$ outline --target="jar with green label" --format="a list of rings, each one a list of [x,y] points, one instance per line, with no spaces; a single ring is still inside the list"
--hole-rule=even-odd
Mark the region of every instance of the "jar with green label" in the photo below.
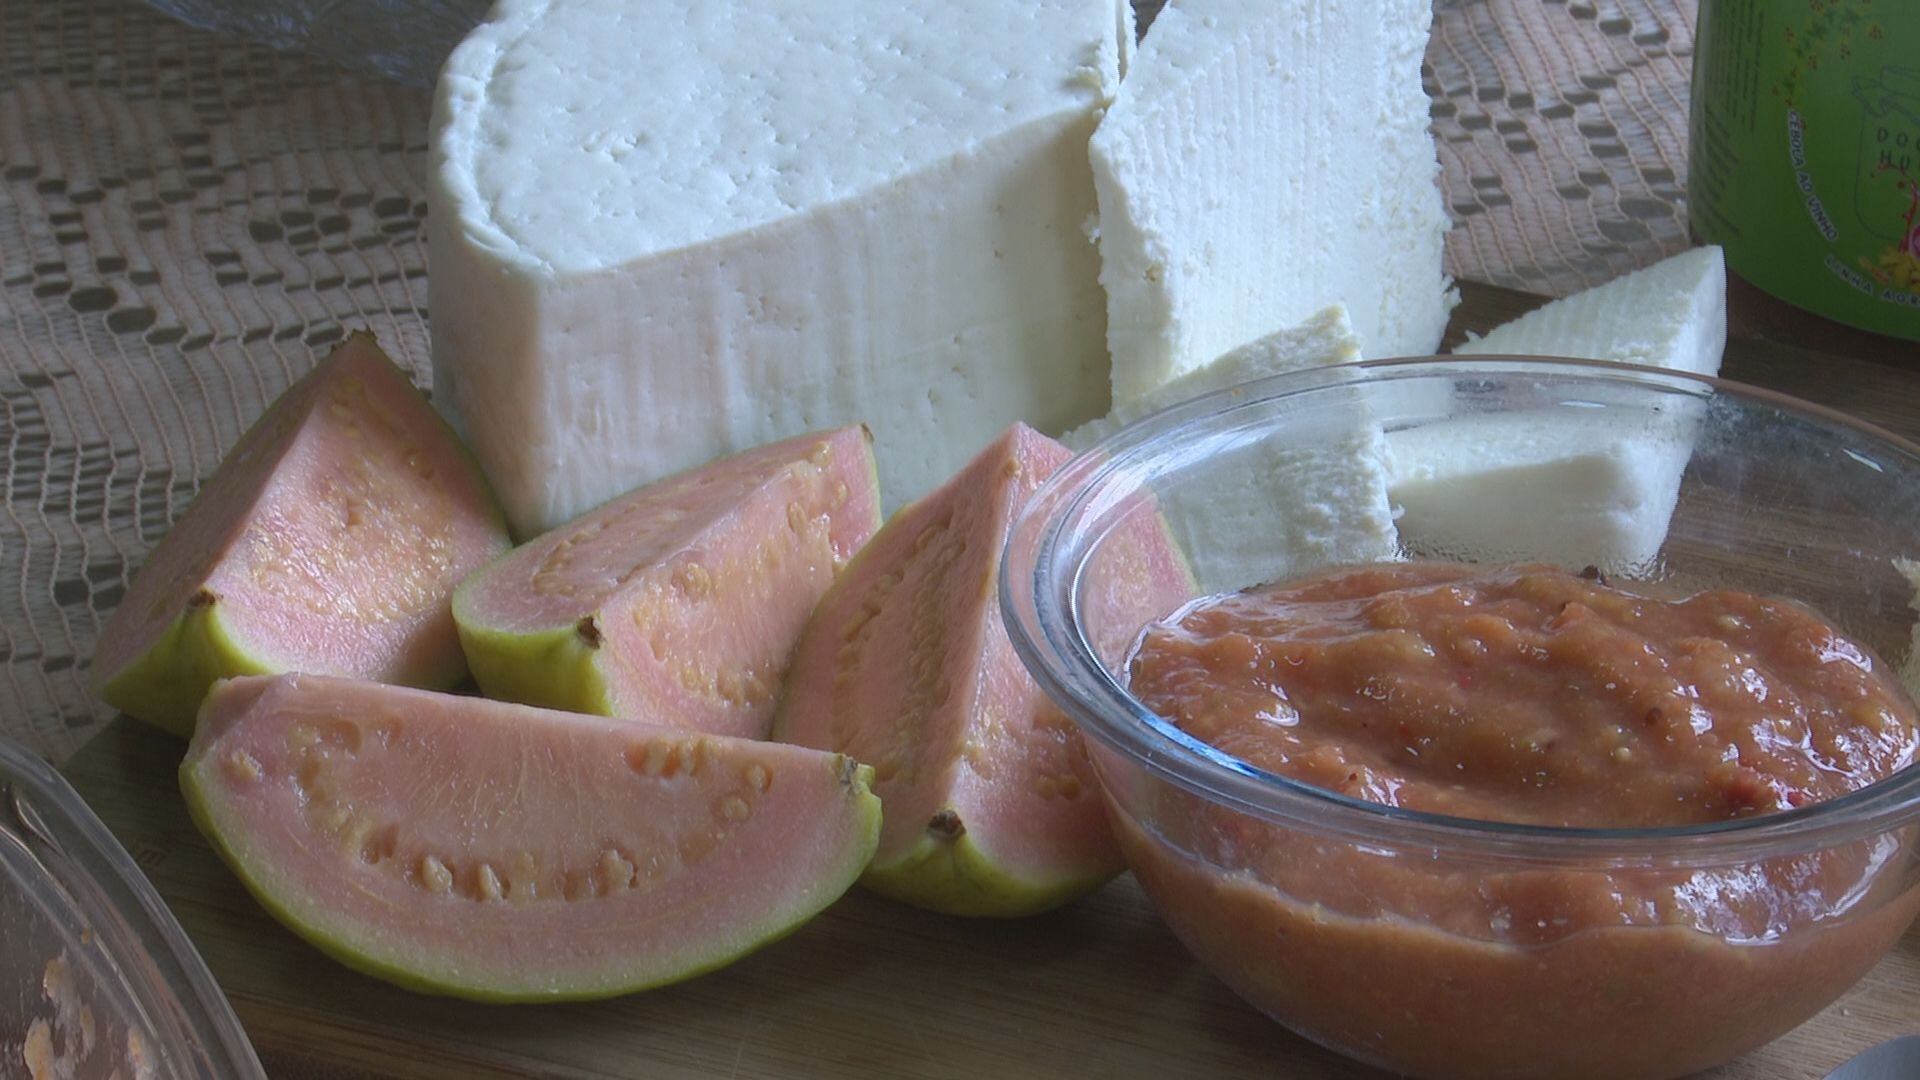
[[[1830,320],[1898,339],[1920,341],[1920,0],[1702,0],[1693,74],[1689,198],[1692,229],[1702,240],[1724,246],[1729,270],[1770,295]]]

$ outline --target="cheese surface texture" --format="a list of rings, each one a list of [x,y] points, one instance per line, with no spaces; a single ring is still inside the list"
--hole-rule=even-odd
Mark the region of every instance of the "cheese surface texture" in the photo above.
[[[1120,404],[1142,396],[1208,358],[1302,320],[1333,301],[1344,302],[1367,357],[1431,354],[1440,342],[1453,296],[1440,263],[1446,222],[1420,70],[1431,18],[1430,0],[1171,0],[1151,25],[1111,108],[1092,137],[1090,152],[1098,200],[1101,282],[1107,293],[1113,400]]]
[[[1358,361],[1362,356],[1344,304],[1337,303],[1314,314],[1300,325],[1288,327],[1232,350],[1177,377],[1136,399],[1116,404],[1108,415],[1083,425],[1061,437],[1062,443],[1080,451],[1153,412],[1252,380],[1318,366]]]
[[[981,17],[967,6],[923,0],[874,5],[765,2],[688,4],[663,0],[504,0],[450,57],[437,90],[432,137],[430,294],[436,402],[456,416],[521,535],[551,526],[635,486],[722,455],[802,432],[861,420],[871,426],[889,506],[934,486],[1015,418],[1057,431],[1106,411],[1105,302],[1083,226],[1095,207],[1086,143],[1117,82],[1125,18],[1112,0],[1035,0]]]

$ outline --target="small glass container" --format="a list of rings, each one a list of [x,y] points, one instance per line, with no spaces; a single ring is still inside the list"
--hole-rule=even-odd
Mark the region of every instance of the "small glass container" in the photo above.
[[[64,780],[45,761],[0,737],[0,1076],[40,1078],[119,1077],[129,1080],[188,1078],[251,1080],[265,1075],[231,1007],[181,928],[123,848]]]
[[[1501,431],[1603,433],[1649,490],[1633,513],[1656,515],[1652,557],[1613,577],[1666,595],[1722,586],[1802,601],[1915,680],[1915,653],[1914,580],[1920,576],[1920,447],[1825,409],[1717,379],[1615,364],[1518,358],[1441,358],[1332,367],[1262,380],[1177,406],[1121,431],[1054,473],[1011,531],[1000,586],[1008,630],[1028,670],[1085,734],[1116,834],[1142,887],[1168,925],[1231,989],[1306,1038],[1393,1072],[1430,1077],[1670,1078],[1710,1067],[1769,1041],[1825,1008],[1879,960],[1920,910],[1920,764],[1830,802],[1710,824],[1634,829],[1544,827],[1458,818],[1363,801],[1264,771],[1196,738],[1146,708],[1126,690],[1126,655],[1107,655],[1092,642],[1134,639],[1140,627],[1098,625],[1113,609],[1086,601],[1128,568],[1126,544],[1163,507],[1213,506],[1209,492],[1250,490],[1244,471],[1286,462],[1324,464],[1332,436],[1372,425],[1391,451]],[[1473,504],[1493,513],[1524,507],[1543,525],[1494,530],[1500,551],[1429,546],[1414,528],[1412,500],[1400,505],[1398,555],[1416,559],[1541,560],[1576,570],[1596,560],[1591,533],[1565,524],[1596,518],[1593,487],[1561,471],[1561,483],[1509,481],[1508,505]],[[1290,513],[1314,520],[1346,502],[1275,497],[1281,516],[1252,533],[1284,534]],[[1354,560],[1335,551],[1282,577]]]

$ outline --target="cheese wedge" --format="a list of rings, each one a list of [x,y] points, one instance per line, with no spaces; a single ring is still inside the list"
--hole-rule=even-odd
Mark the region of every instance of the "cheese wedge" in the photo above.
[[[1358,361],[1362,354],[1344,304],[1336,304],[1317,312],[1299,325],[1285,328],[1223,354],[1201,366],[1192,369],[1132,401],[1116,404],[1107,416],[1084,424],[1063,436],[1060,441],[1072,449],[1083,450],[1133,422],[1161,409],[1256,379],[1312,367]]]
[[[1261,438],[1228,438],[1213,458],[1198,465],[1161,499],[1161,510],[1204,592],[1221,592],[1289,576],[1339,562],[1386,559],[1394,556],[1396,537],[1386,493],[1386,451],[1378,425],[1358,397],[1347,399],[1348,415],[1336,409],[1304,420],[1308,431],[1288,424]],[[1343,303],[1315,312],[1308,320],[1232,350],[1070,432],[1061,442],[1081,451],[1152,412],[1263,377],[1360,359],[1360,348]]]
[[[1404,541],[1425,556],[1475,561],[1541,560],[1575,568],[1593,565],[1614,573],[1630,574],[1645,569],[1657,555],[1677,500],[1680,477],[1692,448],[1692,428],[1668,417],[1623,419],[1610,413],[1584,417],[1558,411],[1469,417],[1393,432],[1388,438],[1392,475],[1389,493]]]
[[[1368,357],[1427,354],[1437,349],[1453,297],[1440,263],[1446,223],[1420,70],[1431,18],[1431,0],[1171,0],[1152,24],[1089,148],[1099,207],[1100,280],[1106,291],[1114,402],[1130,402],[1228,349],[1299,322],[1332,301],[1344,302]]]
[[[1718,373],[1727,335],[1725,266],[1722,249],[1715,245],[1691,249],[1591,289],[1549,303],[1454,349],[1456,355],[1518,354],[1609,360],[1711,375]]]
[[[1060,431],[1106,411],[1105,301],[1083,225],[1096,209],[1086,144],[1115,87],[1130,16],[1121,0],[1035,0],[985,11],[940,0],[897,0],[883,4],[650,0],[503,0],[447,61],[435,99],[429,191],[435,400],[459,421],[521,535],[548,527],[642,483],[753,445],[855,421],[871,425],[887,503],[894,506],[951,474],[1014,419]]]
[[[1223,432],[1161,498],[1162,513],[1186,555],[1201,594],[1223,592],[1306,574],[1329,566],[1397,559],[1398,536],[1387,490],[1389,460],[1386,442],[1360,387],[1331,399],[1323,395],[1282,422],[1261,425],[1259,434]]]
[[[1523,413],[1467,417],[1395,431],[1388,438],[1393,471],[1389,492],[1403,542],[1419,553],[1481,559],[1538,559],[1575,567],[1590,565],[1628,575],[1646,571],[1659,554],[1692,450],[1697,417],[1687,401],[1675,400],[1660,414],[1625,408],[1560,408]],[[1550,303],[1456,350],[1461,354],[1513,353],[1620,361],[1709,375],[1718,371],[1726,335],[1724,264],[1718,247],[1692,250],[1585,292]]]

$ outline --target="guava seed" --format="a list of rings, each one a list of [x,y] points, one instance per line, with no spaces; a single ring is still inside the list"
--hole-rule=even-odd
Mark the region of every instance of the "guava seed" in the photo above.
[[[239,783],[255,783],[262,779],[264,774],[260,762],[250,753],[244,749],[235,749],[226,759],[229,774]]]
[[[418,876],[422,885],[431,892],[444,895],[451,892],[454,882],[454,876],[447,866],[437,857],[429,854],[421,857],[418,868]]]

